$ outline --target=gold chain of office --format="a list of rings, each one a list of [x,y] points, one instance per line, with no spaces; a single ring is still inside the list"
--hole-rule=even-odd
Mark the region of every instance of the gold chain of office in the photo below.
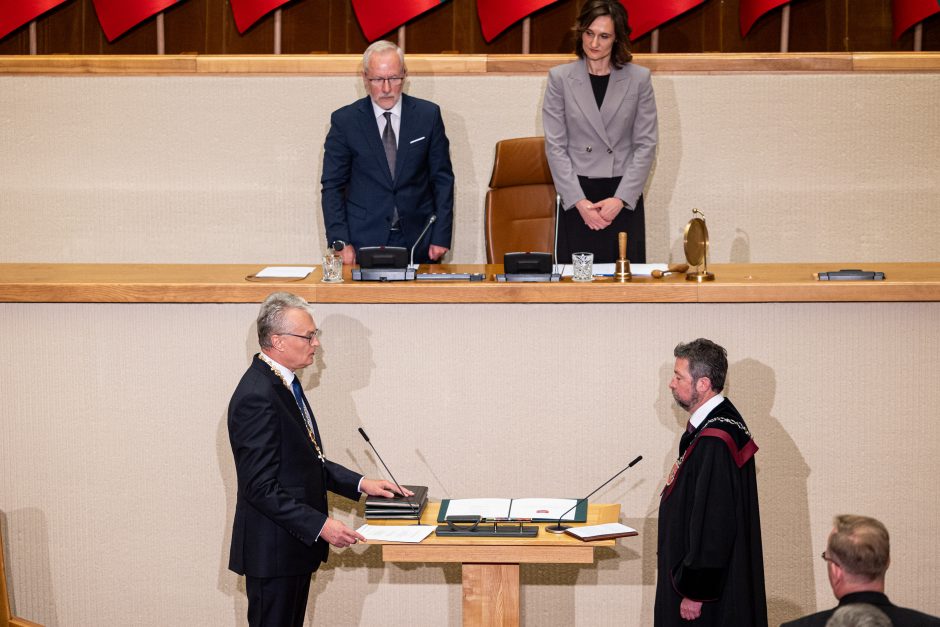
[[[685,460],[685,458],[691,448],[693,443],[701,436],[701,432],[712,423],[720,422],[734,426],[740,430],[750,439],[751,435],[747,428],[739,422],[729,418],[720,416],[717,416],[710,419],[704,424],[693,442],[686,449],[674,464],[667,478],[666,485],[671,485]]]
[[[325,462],[325,457],[317,441],[312,428],[312,417],[308,421],[307,411],[303,406],[297,405],[302,414],[304,425],[308,433],[309,438],[316,450],[317,456],[321,462]],[[263,353],[259,353],[260,358],[265,362],[274,373],[282,382],[285,387],[290,391],[293,397],[293,392],[291,384],[285,378],[282,373]]]

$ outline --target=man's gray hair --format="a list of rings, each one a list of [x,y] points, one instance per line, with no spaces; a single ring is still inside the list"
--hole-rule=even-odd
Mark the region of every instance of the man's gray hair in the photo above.
[[[312,314],[311,308],[308,302],[300,297],[288,292],[276,292],[269,295],[262,304],[257,320],[257,328],[259,344],[263,349],[272,347],[271,335],[281,334],[285,331],[283,319],[286,312],[292,309],[300,309]]]
[[[380,40],[371,44],[365,51],[363,55],[363,59],[362,72],[364,76],[367,73],[371,56],[375,53],[380,53],[392,50],[396,52],[399,58],[402,74],[406,74],[407,70],[405,62],[404,53],[399,46],[392,42],[385,40]]]
[[[892,627],[893,623],[887,615],[876,606],[865,603],[851,603],[838,608],[826,623],[824,627]]]
[[[723,390],[728,370],[727,351],[719,345],[705,338],[699,338],[690,342],[677,345],[674,350],[674,357],[687,359],[690,373],[694,382],[703,377],[709,378],[712,390],[718,394]]]

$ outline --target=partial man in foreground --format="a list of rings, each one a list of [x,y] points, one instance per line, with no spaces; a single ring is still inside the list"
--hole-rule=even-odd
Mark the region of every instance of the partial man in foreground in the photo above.
[[[449,143],[439,108],[436,104],[401,93],[407,76],[404,54],[399,47],[389,41],[377,41],[364,52],[362,76],[368,96],[335,111],[331,117],[331,126],[325,141],[321,201],[328,246],[341,250],[344,264],[355,264],[358,249],[367,246],[397,246],[415,249],[416,263],[438,262],[451,246],[454,194],[454,177],[449,152]],[[419,238],[433,215],[437,217],[424,236]]]
[[[272,293],[262,304],[256,324],[261,352],[255,355],[233,394],[228,411],[228,428],[237,474],[237,500],[233,526],[229,569],[246,577],[249,626],[254,627],[299,627],[303,624],[312,573],[327,559],[330,544],[341,549],[364,539],[360,534],[328,515],[327,490],[357,501],[360,493],[391,498],[399,489],[386,480],[368,479],[326,458],[316,421],[295,372],[312,364],[321,336],[305,300],[287,292]]]
[[[889,617],[894,627],[940,627],[940,618],[894,605],[885,594],[885,575],[890,563],[890,539],[886,527],[877,519],[856,515],[841,515],[834,518],[834,527],[829,536],[826,551],[821,555],[826,564],[828,577],[834,595],[839,601],[838,608],[826,610],[786,623],[781,627],[824,627],[836,609],[856,604],[868,604],[877,608]]]
[[[669,385],[676,403],[691,416],[681,440],[677,459],[670,472],[661,496],[658,531],[658,570],[654,618],[656,627],[685,625],[689,620],[695,625],[749,627],[765,627],[768,623],[767,616],[758,497],[754,456],[758,449],[745,422],[733,404],[722,395],[728,368],[727,354],[724,348],[705,338],[676,346],[674,374]]]

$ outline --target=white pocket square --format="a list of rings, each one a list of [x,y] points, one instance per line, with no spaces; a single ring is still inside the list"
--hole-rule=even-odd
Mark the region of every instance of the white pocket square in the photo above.
[[[410,141],[409,144],[414,144],[427,138],[425,137],[427,136],[423,136],[416,139]]]

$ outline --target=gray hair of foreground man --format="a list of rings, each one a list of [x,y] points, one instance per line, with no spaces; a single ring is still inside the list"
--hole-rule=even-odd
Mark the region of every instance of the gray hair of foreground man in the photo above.
[[[723,347],[707,339],[699,338],[690,342],[678,344],[674,350],[674,357],[688,360],[689,370],[694,382],[703,377],[709,378],[712,390],[717,393],[723,390],[728,369],[727,352]]]
[[[287,292],[276,292],[269,295],[262,304],[257,320],[258,342],[263,349],[272,347],[271,336],[285,332],[283,320],[286,311],[292,309],[303,309],[312,315],[309,303],[302,298]]]
[[[893,627],[893,623],[887,615],[874,605],[863,603],[853,603],[838,608],[826,623],[824,627]]]
[[[392,50],[396,52],[399,58],[401,70],[403,74],[407,74],[407,70],[404,57],[404,53],[398,45],[386,40],[380,40],[371,44],[365,51],[363,55],[362,68],[363,75],[367,73],[371,56],[376,53],[380,53]]]
[[[830,556],[839,566],[852,575],[872,581],[883,579],[890,562],[890,543],[888,531],[880,521],[870,517],[854,515],[839,515],[834,518],[834,530],[829,539],[827,550]]]

